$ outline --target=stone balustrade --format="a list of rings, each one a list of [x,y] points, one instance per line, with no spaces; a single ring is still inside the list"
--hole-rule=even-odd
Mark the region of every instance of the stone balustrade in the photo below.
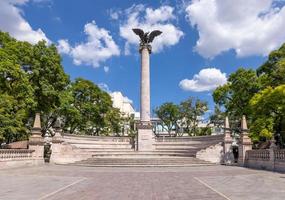
[[[33,150],[25,149],[0,149],[0,161],[4,161],[19,160],[32,159],[32,153],[34,152]]]
[[[104,141],[121,142],[130,142],[130,137],[126,136],[118,136],[120,137],[112,136],[94,136],[82,135],[70,134],[64,133],[63,135],[63,139],[64,141],[73,140],[81,140],[98,141]]]
[[[285,162],[285,149],[281,149],[283,150],[274,150],[274,160],[278,162]]]
[[[261,149],[259,150],[250,150],[246,151],[245,164],[246,167],[253,168],[269,170],[274,171],[278,171],[285,172],[285,149]]]
[[[223,141],[223,139],[224,135],[222,133],[221,135],[217,135],[201,136],[192,136],[174,137],[167,137],[169,136],[163,137],[165,136],[160,137],[156,137],[155,140],[157,142],[179,142],[196,141],[205,141],[209,142],[216,141]]]
[[[269,150],[264,149],[261,149],[257,150],[251,150],[247,151],[247,155],[246,159],[254,160],[258,160],[269,161],[270,159],[270,154]]]

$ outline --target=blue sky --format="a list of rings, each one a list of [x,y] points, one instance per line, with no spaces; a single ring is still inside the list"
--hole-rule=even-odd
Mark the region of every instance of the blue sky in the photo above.
[[[173,0],[164,1],[92,0],[0,0],[0,30],[8,32],[19,40],[24,40],[34,43],[41,39],[45,39],[51,43],[55,43],[62,55],[64,68],[71,78],[81,77],[91,80],[95,83],[105,87],[110,91],[120,91],[133,102],[134,107],[138,110],[139,106],[139,96],[140,58],[137,49],[138,38],[131,32],[131,28],[141,27],[147,30],[159,29],[164,33],[154,41],[151,57],[151,105],[152,109],[161,104],[170,101],[178,103],[190,96],[198,97],[209,102],[210,108],[213,108],[212,91],[217,86],[226,82],[226,77],[240,67],[256,68],[264,62],[269,51],[279,47],[285,40],[285,14],[284,1],[264,0],[195,0],[191,1]]]

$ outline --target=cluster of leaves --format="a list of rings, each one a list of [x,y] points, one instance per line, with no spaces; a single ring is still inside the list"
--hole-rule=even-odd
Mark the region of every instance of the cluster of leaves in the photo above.
[[[107,134],[111,132],[118,133],[120,130],[121,115],[119,110],[112,107],[112,101],[110,95],[104,91],[103,91],[96,85],[90,81],[79,78],[73,82],[63,95],[64,96],[61,108],[61,115],[64,116],[65,123],[64,124],[64,129],[68,132],[73,133],[77,132],[82,134],[95,135]]]
[[[183,101],[178,105],[168,102],[163,104],[157,108],[155,110],[156,115],[160,118],[163,124],[164,129],[171,135],[171,133],[174,129],[176,135],[187,133],[190,135],[199,135],[208,134],[207,130],[205,131],[198,128],[198,124],[204,114],[208,109],[207,102],[202,101],[198,99],[193,99],[195,98],[191,97]]]
[[[64,120],[64,128],[72,132],[77,131],[81,131],[86,134],[102,134],[111,131],[118,131],[120,123],[120,112],[112,107],[112,102],[110,97],[107,93],[100,90],[96,85],[89,81],[78,78],[75,82],[71,83],[61,64],[61,58],[57,51],[55,45],[48,45],[45,41],[41,41],[34,45],[24,42],[15,40],[6,33],[0,31],[0,143],[5,142],[7,143],[22,139],[26,139],[34,117],[36,112],[40,112],[42,119],[43,134],[49,130],[53,125],[58,117]]]
[[[278,50],[272,51],[268,57],[267,61],[256,70],[240,68],[235,72],[230,75],[226,84],[217,88],[213,93],[213,97],[216,104],[225,108],[227,115],[229,115],[232,120],[240,119],[242,115],[246,115],[249,123],[252,139],[256,142],[272,138],[274,136],[278,135],[285,140],[285,95],[285,43]]]

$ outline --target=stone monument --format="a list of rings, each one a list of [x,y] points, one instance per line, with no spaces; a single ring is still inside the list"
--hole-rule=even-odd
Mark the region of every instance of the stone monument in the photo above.
[[[233,164],[234,162],[234,157],[232,149],[232,145],[233,139],[232,141],[231,131],[229,123],[229,121],[228,117],[225,118],[224,129],[224,164],[229,165]]]
[[[33,155],[33,157],[36,163],[34,164],[40,164],[44,162],[44,141],[42,135],[41,128],[40,113],[36,113],[33,127],[31,131],[31,136],[29,139],[29,148],[30,150],[34,150]]]
[[[140,37],[140,44],[139,51],[141,55],[141,75],[140,98],[140,123],[137,125],[138,131],[137,151],[152,151],[153,149],[154,136],[153,134],[150,116],[150,60],[151,48],[151,44],[154,38],[162,33],[161,31],[157,30],[152,31],[149,35],[149,32],[144,33],[144,31],[140,29],[133,29],[134,33]]]
[[[241,125],[241,131],[239,145],[238,149],[239,153],[238,164],[240,166],[244,166],[245,162],[246,151],[251,150],[252,150],[252,142],[248,135],[248,131],[246,119],[245,115],[243,115]]]

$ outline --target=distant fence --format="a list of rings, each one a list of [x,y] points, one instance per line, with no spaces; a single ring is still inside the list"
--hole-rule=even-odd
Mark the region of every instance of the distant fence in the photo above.
[[[285,149],[274,149],[276,150],[270,149],[262,149],[258,150],[250,150],[246,152],[245,162],[245,166],[247,167],[260,169],[264,169],[268,170],[285,172]]]

